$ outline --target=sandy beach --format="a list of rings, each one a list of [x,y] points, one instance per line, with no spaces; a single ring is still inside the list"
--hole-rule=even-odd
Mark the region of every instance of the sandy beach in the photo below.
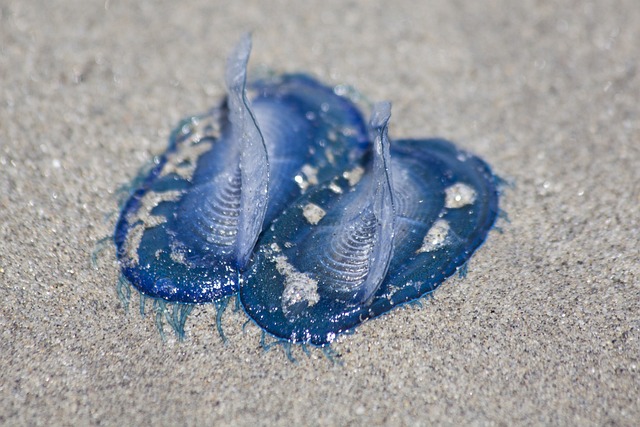
[[[0,0],[0,291],[0,425],[635,425],[640,419],[640,201],[640,4],[635,0],[597,1],[395,1],[226,2],[196,0],[179,3],[62,0],[58,2]],[[267,352],[260,346],[260,330],[252,323],[243,330],[246,314],[227,309],[222,321],[228,340],[224,345],[215,330],[215,309],[210,305],[196,306],[187,322],[184,342],[169,334],[163,343],[150,313],[140,317],[136,293],[127,312],[115,293],[119,272],[112,244],[106,246],[92,266],[91,255],[101,238],[111,235],[117,215],[117,191],[166,148],[168,135],[181,118],[206,111],[224,95],[224,68],[227,55],[244,31],[254,32],[250,70],[305,71],[330,85],[349,84],[373,100],[393,102],[392,137],[445,137],[486,160],[508,184],[499,204],[507,214],[470,262],[466,278],[452,277],[422,306],[405,306],[364,324],[334,344],[339,363],[332,363],[317,349],[308,356],[294,347],[294,364],[278,346]]]

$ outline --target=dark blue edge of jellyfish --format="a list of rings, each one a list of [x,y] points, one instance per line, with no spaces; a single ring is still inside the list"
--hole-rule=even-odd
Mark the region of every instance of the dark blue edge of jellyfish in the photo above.
[[[238,283],[231,283],[219,293],[194,294],[190,292],[180,293],[181,288],[189,289],[211,280],[212,269],[210,265],[188,268],[172,260],[166,251],[152,254],[157,259],[161,259],[166,266],[166,279],[151,268],[142,268],[138,266],[128,266],[129,250],[127,243],[133,228],[141,224],[129,219],[144,206],[144,197],[153,192],[162,194],[188,191],[189,183],[174,172],[161,176],[171,157],[175,155],[184,144],[192,144],[196,146],[205,142],[215,142],[217,134],[223,130],[226,113],[226,102],[206,115],[192,117],[182,121],[170,136],[168,149],[161,155],[157,157],[156,164],[133,192],[123,206],[114,233],[114,240],[123,275],[137,289],[147,296],[164,299],[169,302],[204,303],[236,293]],[[321,84],[310,77],[299,73],[274,77],[252,83],[250,90],[256,94],[253,100],[273,98],[283,103],[298,103],[300,111],[304,110],[305,119],[311,123],[311,127],[317,130],[323,127],[310,147],[316,152],[304,163],[310,171],[299,171],[290,178],[297,184],[290,186],[288,200],[297,198],[305,188],[323,181],[361,157],[368,147],[365,124],[359,111],[348,99],[335,95],[332,89]],[[159,225],[144,230],[139,246],[145,245],[145,239],[157,251],[170,247],[171,243],[169,236],[163,233]],[[148,214],[155,216],[170,213],[175,206],[176,200],[161,200]],[[202,129],[201,122],[212,117],[219,117],[223,125],[212,123],[218,128],[213,132],[209,123]],[[266,226],[286,204],[282,202],[278,208],[268,212]],[[151,257],[147,254],[148,265],[153,266]],[[335,110],[338,106],[343,110],[337,114]],[[314,99],[317,97],[326,97],[326,100]],[[321,109],[331,105],[327,112]],[[193,136],[201,132],[205,136]],[[169,280],[174,283],[162,284]],[[156,232],[150,236],[149,231]]]
[[[302,196],[285,211],[260,238],[253,261],[244,275],[239,295],[242,307],[251,319],[264,331],[281,341],[326,346],[339,335],[351,331],[366,320],[379,316],[400,305],[414,301],[429,294],[467,262],[475,251],[483,244],[499,213],[498,202],[498,179],[483,160],[455,147],[451,142],[441,139],[399,140],[391,142],[390,154],[395,163],[404,162],[427,169],[429,184],[434,193],[427,209],[428,220],[421,219],[421,224],[399,218],[395,236],[404,235],[402,242],[394,244],[394,253],[388,267],[388,273],[373,296],[365,304],[351,304],[347,301],[323,297],[321,289],[313,302],[291,319],[284,312],[282,299],[287,273],[291,278],[302,272],[284,273],[282,260],[297,260],[296,246],[303,242],[310,227],[303,218],[305,207],[320,207],[328,216],[336,200],[349,194],[352,184],[352,172],[370,174],[371,159],[365,160],[359,172],[356,168]],[[401,209],[401,200],[396,200],[396,210]],[[398,171],[391,168],[392,181]]]

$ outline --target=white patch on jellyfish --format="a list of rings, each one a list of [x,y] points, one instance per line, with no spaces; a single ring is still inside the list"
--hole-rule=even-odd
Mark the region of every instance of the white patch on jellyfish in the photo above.
[[[127,220],[130,224],[134,224],[130,230],[124,243],[126,253],[134,266],[139,264],[138,250],[145,230],[156,227],[163,224],[167,221],[167,217],[150,214],[152,210],[161,203],[167,201],[178,201],[183,193],[179,191],[170,191],[159,193],[150,191],[145,194],[141,200],[141,205],[138,210],[127,215]]]
[[[318,286],[318,282],[307,274],[297,271],[294,266],[290,264],[284,255],[279,255],[272,259],[275,262],[278,273],[284,277],[284,290],[282,296],[282,308],[287,318],[291,312],[293,307],[301,303],[306,302],[307,307],[313,306],[319,301]]]
[[[144,224],[140,223],[132,227],[129,231],[126,239],[124,243],[124,249],[127,255],[128,262],[129,262],[131,267],[139,265],[139,260],[138,249],[140,245],[145,229]]]
[[[160,175],[162,177],[174,173],[186,180],[190,181],[197,166],[197,162],[200,156],[211,149],[212,143],[208,141],[205,142],[195,143],[185,146],[173,153],[169,155]]]
[[[440,249],[446,245],[450,229],[449,223],[445,220],[439,219],[432,226],[423,239],[423,244],[415,253],[431,252]]]
[[[333,166],[335,166],[335,157],[331,148],[329,147],[328,146],[325,150],[325,155],[329,163]]]
[[[445,189],[445,207],[451,209],[455,209],[463,207],[474,203],[476,198],[476,191],[471,187],[466,184],[462,183],[457,183]]]
[[[182,191],[168,191],[159,193],[152,191],[148,191],[140,201],[141,205],[139,210],[132,212],[127,216],[127,222],[132,223],[138,221],[151,224],[154,220],[148,220],[154,215],[151,215],[151,211],[161,203],[168,201],[178,201],[182,195]],[[148,228],[153,227],[152,224]]]
[[[355,185],[360,181],[365,171],[361,166],[358,166],[351,170],[352,171],[347,171],[343,172],[343,177],[348,180],[349,185],[353,187]]]
[[[170,256],[171,260],[178,264],[188,265],[184,252],[179,250],[175,245],[172,245],[170,253]]]
[[[313,225],[317,225],[321,219],[326,215],[326,211],[317,205],[309,203],[303,207],[303,215],[308,222]]]
[[[294,177],[294,180],[298,185],[302,193],[304,194],[309,186],[309,184],[305,178],[302,174],[299,174]]]
[[[390,301],[395,293],[402,289],[402,288],[389,284],[387,288],[387,292],[381,296],[383,297]]]
[[[318,174],[318,169],[308,164],[306,164],[302,166],[301,171],[306,177],[309,184],[312,185],[317,185],[318,183],[317,172]]]
[[[154,228],[167,222],[167,218],[163,216],[153,215],[149,215],[147,219],[145,220],[144,224],[146,229]]]
[[[343,192],[342,188],[336,183],[335,182],[331,182],[328,188],[333,192],[337,194],[342,194]]]
[[[309,187],[318,184],[318,179],[317,177],[318,169],[311,166],[312,165],[305,164],[301,169],[301,173],[297,174],[294,178],[294,180],[298,185],[303,195]]]
[[[357,135],[359,132],[359,130],[354,127],[350,126],[345,126],[341,128],[340,131],[343,136],[349,137]]]
[[[278,244],[276,243],[272,243],[270,246],[271,251],[276,252],[281,252],[281,250]]]

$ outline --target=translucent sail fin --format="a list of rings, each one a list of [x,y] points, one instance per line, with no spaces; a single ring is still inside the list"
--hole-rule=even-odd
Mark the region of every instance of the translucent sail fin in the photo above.
[[[369,259],[369,270],[356,298],[361,303],[368,303],[384,279],[388,269],[393,253],[393,242],[395,226],[393,191],[389,167],[390,163],[389,142],[387,129],[390,116],[391,105],[387,102],[381,102],[374,106],[371,121],[371,128],[375,135],[374,144],[374,155],[371,181],[367,199],[370,204],[362,212],[372,212],[375,222],[374,242]]]
[[[251,48],[251,41],[250,34],[245,34],[227,62],[226,79],[228,90],[229,118],[232,125],[233,140],[237,141],[240,152],[241,200],[236,245],[236,255],[239,267],[243,268],[247,263],[261,230],[267,208],[268,196],[269,168],[266,145],[248,101],[246,94],[246,77],[247,65]]]
[[[393,253],[393,243],[395,224],[393,192],[389,168],[390,160],[387,126],[390,115],[390,103],[381,103],[375,106],[370,126],[374,141],[372,165],[367,177],[344,197],[336,197],[340,200],[326,211],[318,206],[309,203],[303,211],[313,230],[298,251],[294,264],[299,271],[309,274],[317,280],[318,294],[354,305],[367,305],[384,279]],[[304,305],[299,303],[294,307],[291,298],[285,297],[283,301],[283,309],[292,319]],[[298,282],[290,280],[284,294],[289,295],[300,287]],[[314,211],[321,212],[322,218],[326,213],[326,220],[315,221],[312,215]]]

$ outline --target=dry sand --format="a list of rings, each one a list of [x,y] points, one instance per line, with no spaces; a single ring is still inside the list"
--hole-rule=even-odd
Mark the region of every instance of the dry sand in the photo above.
[[[191,1],[175,7],[173,1],[0,1],[0,343],[0,424],[11,425],[360,425],[377,424],[408,425],[634,425],[640,418],[640,105],[640,3],[636,1],[396,1],[241,2]],[[206,110],[223,92],[223,69],[227,53],[245,30],[254,30],[253,68],[263,65],[283,71],[307,71],[332,84],[349,83],[374,100],[389,99],[394,105],[391,133],[396,136],[444,136],[486,159],[500,175],[514,184],[500,202],[509,215],[472,260],[467,278],[450,280],[424,306],[402,308],[364,325],[335,345],[343,365],[332,364],[317,350],[308,358],[296,348],[297,364],[290,363],[281,349],[262,351],[256,326],[241,330],[245,315],[229,311],[222,320],[230,342],[224,346],[214,330],[214,310],[210,305],[195,309],[187,324],[187,340],[161,342],[151,315],[141,319],[135,306],[126,314],[115,293],[118,269],[110,246],[92,268],[90,255],[98,239],[113,231],[116,189],[134,177],[139,167],[164,150],[169,132],[181,117]]]

